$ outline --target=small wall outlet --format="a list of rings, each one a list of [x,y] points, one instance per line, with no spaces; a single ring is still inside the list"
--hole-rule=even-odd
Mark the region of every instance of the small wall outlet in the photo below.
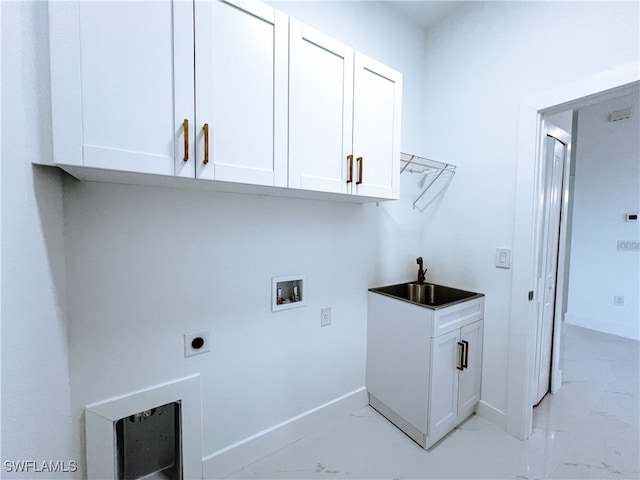
[[[624,296],[614,296],[614,305],[619,306],[624,306]]]
[[[327,326],[331,325],[331,307],[325,307],[321,308],[321,327]]]
[[[209,341],[210,335],[210,331],[203,331],[205,332],[190,333],[184,335],[184,343],[185,357],[188,357],[208,352],[210,351]]]

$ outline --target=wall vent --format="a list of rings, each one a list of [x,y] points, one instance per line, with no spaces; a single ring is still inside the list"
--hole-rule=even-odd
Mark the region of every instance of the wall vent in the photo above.
[[[611,122],[615,122],[625,120],[631,118],[632,114],[632,109],[630,108],[626,108],[628,109],[619,110],[612,112],[609,117],[609,121]]]

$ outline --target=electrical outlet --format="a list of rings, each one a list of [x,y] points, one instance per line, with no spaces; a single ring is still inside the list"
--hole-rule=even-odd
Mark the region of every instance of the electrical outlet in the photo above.
[[[331,307],[325,307],[321,308],[321,327],[327,326],[331,325]]]
[[[203,331],[205,332],[192,333],[184,335],[184,341],[185,357],[188,357],[204,353],[209,352],[210,348],[209,345],[209,341],[210,331]]]
[[[624,306],[624,296],[614,296],[614,305],[619,306]]]

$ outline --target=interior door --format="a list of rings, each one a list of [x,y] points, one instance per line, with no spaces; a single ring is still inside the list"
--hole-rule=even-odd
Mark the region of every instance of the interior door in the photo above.
[[[354,182],[355,194],[383,198],[399,198],[400,143],[402,75],[394,70],[361,54],[356,52],[354,74],[354,123],[353,128]]]
[[[263,3],[242,0],[195,2],[196,144],[196,177],[222,181],[285,187],[287,183],[287,152],[288,24],[286,15]]]
[[[538,404],[550,389],[551,371],[551,354],[553,339],[558,262],[563,182],[565,159],[567,152],[567,145],[551,135],[547,135],[545,142],[545,161],[542,179],[545,185],[541,208],[543,215],[543,225],[541,236],[543,247],[538,266],[538,298],[539,304],[536,337],[536,343],[534,379],[535,379],[533,404]]]
[[[341,43],[291,18],[290,27],[289,150],[289,187],[328,192],[347,193],[347,170],[349,166],[348,156],[352,150],[353,94],[353,50]]]

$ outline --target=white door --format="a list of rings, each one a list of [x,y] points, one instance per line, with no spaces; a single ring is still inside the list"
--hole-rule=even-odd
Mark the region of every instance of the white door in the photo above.
[[[195,2],[196,122],[196,177],[223,181],[285,187],[287,183],[287,107],[288,47],[287,16],[260,2],[215,0]],[[208,136],[205,132],[205,123],[208,127]]]
[[[533,404],[539,403],[550,388],[551,370],[551,353],[553,338],[559,244],[564,168],[567,146],[558,139],[548,135],[545,141],[545,163],[542,177],[545,187],[541,207],[543,214],[543,226],[541,234],[542,243],[542,254],[539,259],[538,270],[539,274],[538,281],[538,320],[537,325],[534,379],[536,383]]]
[[[194,164],[188,154],[192,144],[183,127],[184,119],[193,120],[193,14],[191,5],[178,1],[163,0],[152,2],[50,2],[51,69],[54,152],[56,163],[126,171],[194,177]]]
[[[385,198],[399,198],[400,143],[402,75],[394,70],[356,52],[355,57],[354,84],[354,120],[353,133],[354,177],[354,194]]]
[[[436,439],[446,434],[456,424],[458,401],[458,367],[462,368],[461,359],[462,351],[459,329],[431,339],[432,364],[428,414],[428,436],[432,439]]]
[[[459,379],[458,398],[458,416],[462,415],[473,408],[480,401],[481,385],[481,374],[483,331],[483,321],[478,321],[462,328],[460,335],[461,341],[464,345],[464,369],[458,373]]]
[[[289,187],[310,190],[340,193],[347,193],[348,170],[352,145],[353,85],[353,50],[341,43],[291,18],[290,23],[289,103]]]

